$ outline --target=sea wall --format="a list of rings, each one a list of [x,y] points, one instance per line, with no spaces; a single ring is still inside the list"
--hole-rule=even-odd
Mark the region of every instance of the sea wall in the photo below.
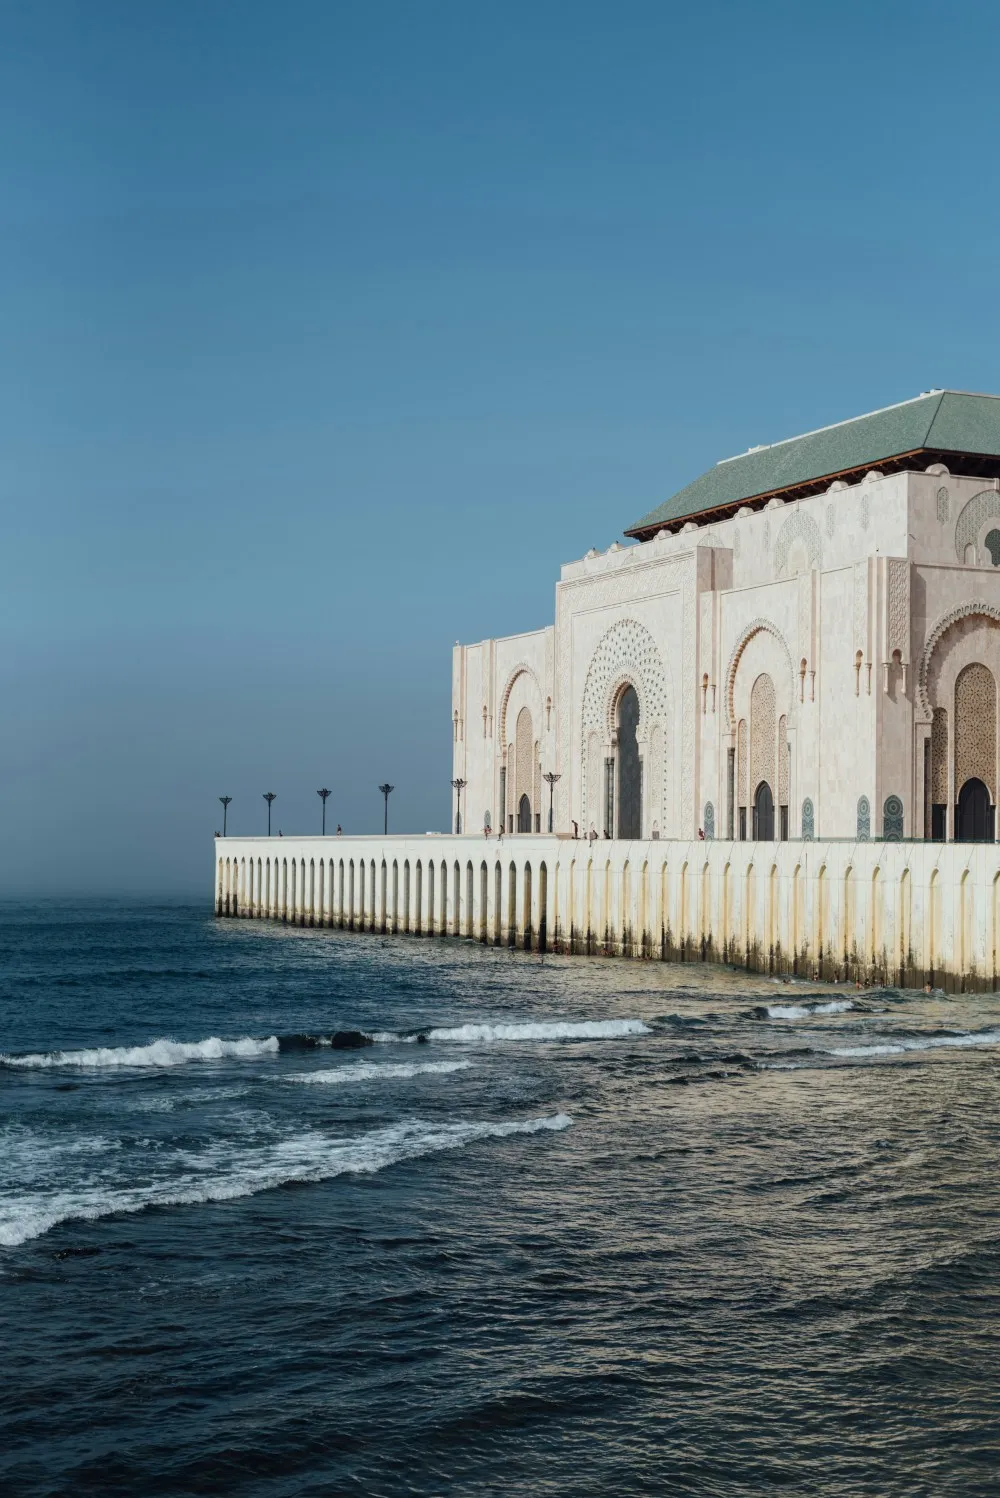
[[[427,834],[417,837],[216,838],[215,843],[215,905],[216,915],[428,937],[459,937],[535,950],[680,961],[720,961],[756,971],[832,980],[978,990],[997,988],[997,951],[1000,920],[1000,844],[852,841],[758,843],[715,841],[587,841],[540,835],[492,838]]]

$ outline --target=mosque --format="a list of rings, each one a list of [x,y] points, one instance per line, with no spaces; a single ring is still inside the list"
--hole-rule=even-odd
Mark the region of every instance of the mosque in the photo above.
[[[453,781],[457,786],[455,830],[553,834],[589,839],[866,840],[993,841],[998,780],[997,680],[1000,675],[1000,397],[935,390],[896,405],[724,459],[624,531],[631,541],[564,565],[555,589],[554,623],[537,631],[455,647],[453,659]]]
[[[997,681],[1000,676],[1000,397],[936,390],[896,405],[724,460],[624,531],[631,542],[565,565],[555,589],[554,623],[544,629],[454,648],[452,700],[454,820],[448,833],[215,838],[215,908],[218,915],[579,954],[725,962],[768,973],[838,981],[1000,989],[1000,861],[995,811],[998,783]]]

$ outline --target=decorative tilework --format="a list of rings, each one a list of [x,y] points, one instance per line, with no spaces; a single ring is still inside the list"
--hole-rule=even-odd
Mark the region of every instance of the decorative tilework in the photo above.
[[[703,828],[706,840],[712,840],[715,836],[715,816],[713,803],[710,801],[705,804],[704,813],[704,821]]]
[[[902,799],[895,795],[890,795],[885,799],[883,809],[883,836],[885,840],[897,841],[902,840],[904,827],[904,809]]]
[[[871,812],[869,798],[863,795],[859,799],[857,807],[857,840],[866,841],[870,839]]]
[[[802,840],[813,840],[815,835],[814,805],[811,799],[807,797],[803,800],[801,816]]]

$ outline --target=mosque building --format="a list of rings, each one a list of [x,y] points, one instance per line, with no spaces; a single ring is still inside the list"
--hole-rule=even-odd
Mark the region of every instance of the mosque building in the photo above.
[[[1000,397],[936,390],[899,404],[725,459],[625,530],[631,541],[564,565],[555,589],[554,623],[541,630],[455,647],[453,659],[453,770],[467,832],[546,833],[590,839],[864,840],[993,841],[998,780],[997,682],[1000,677]]]

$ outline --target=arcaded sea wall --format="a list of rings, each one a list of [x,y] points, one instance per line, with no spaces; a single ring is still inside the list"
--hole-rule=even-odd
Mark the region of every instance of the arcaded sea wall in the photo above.
[[[665,960],[725,962],[759,972],[916,987],[929,983],[951,990],[996,989],[1000,919],[1000,845],[857,841],[734,842],[712,841],[587,841],[532,834],[504,837],[426,835],[417,837],[216,838],[215,843],[215,907],[217,915],[425,937],[458,937],[524,949]]]

